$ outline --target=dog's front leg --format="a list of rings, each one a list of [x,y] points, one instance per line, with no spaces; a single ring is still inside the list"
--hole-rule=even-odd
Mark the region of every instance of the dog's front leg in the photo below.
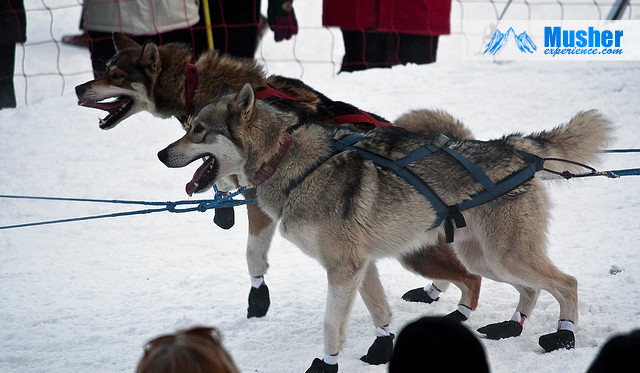
[[[361,357],[362,361],[375,365],[384,364],[390,361],[393,350],[393,341],[394,335],[388,331],[388,326],[391,320],[391,310],[386,298],[382,284],[380,280],[375,262],[371,261],[367,267],[364,280],[359,292],[373,319],[376,330],[377,337],[372,345],[368,350],[367,354]]]
[[[264,280],[264,276],[269,266],[267,258],[268,252],[277,224],[255,204],[247,204],[249,233],[246,250],[246,255],[249,273],[251,277],[252,286],[249,295],[247,317],[261,317],[266,314],[270,305],[270,300],[268,288]],[[248,193],[246,198],[256,198]],[[250,193],[256,194],[252,190]]]
[[[322,360],[316,358],[306,373],[325,373],[338,371],[338,354],[345,340],[346,326],[353,302],[365,274],[367,266],[367,262],[356,264],[345,258],[338,263],[334,263],[334,265],[327,268],[328,286],[328,290],[325,315],[324,320],[324,348],[325,354]]]

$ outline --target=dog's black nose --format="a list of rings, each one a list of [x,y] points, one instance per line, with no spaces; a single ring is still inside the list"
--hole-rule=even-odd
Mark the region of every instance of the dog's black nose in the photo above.
[[[168,157],[168,151],[165,147],[165,149],[161,150],[157,155],[159,159],[162,163],[166,163],[166,161]]]
[[[75,91],[77,96],[79,97],[83,95],[86,90],[85,85],[83,84],[75,87]]]

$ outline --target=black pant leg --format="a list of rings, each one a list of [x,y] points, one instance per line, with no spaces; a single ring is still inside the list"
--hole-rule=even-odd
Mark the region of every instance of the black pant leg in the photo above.
[[[342,64],[341,71],[354,71],[380,67],[389,67],[399,63],[396,57],[396,34],[386,32],[364,31],[342,30],[342,32],[345,48],[345,53]]]
[[[0,109],[5,108],[16,108],[16,103],[14,81],[13,81],[15,65],[15,50],[16,44],[12,44],[8,45],[4,45],[0,46]]]
[[[214,48],[222,52],[236,57],[253,58],[259,41],[261,22],[260,8],[261,4],[261,0],[215,0],[209,2],[214,43]]]
[[[437,49],[439,39],[438,35],[418,35],[402,33],[398,33],[399,39],[398,57],[401,64],[413,63],[420,64],[424,64],[431,63],[436,61]]]

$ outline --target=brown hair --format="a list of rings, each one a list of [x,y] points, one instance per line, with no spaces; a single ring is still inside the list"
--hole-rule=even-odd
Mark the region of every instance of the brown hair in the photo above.
[[[209,327],[196,327],[179,331],[173,334],[163,335],[153,339],[146,344],[144,354],[139,363],[136,372],[141,373],[240,373],[229,353],[222,345],[219,330]]]

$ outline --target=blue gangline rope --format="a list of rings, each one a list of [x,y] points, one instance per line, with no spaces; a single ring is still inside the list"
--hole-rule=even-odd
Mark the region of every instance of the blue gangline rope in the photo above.
[[[188,200],[163,202],[155,201],[112,200],[102,199],[76,198],[54,197],[29,196],[7,195],[0,195],[0,198],[13,199],[41,200],[58,201],[79,202],[102,203],[154,206],[160,206],[162,207],[105,214],[63,219],[36,222],[12,225],[0,226],[0,230],[53,224],[100,219],[105,218],[137,215],[168,211],[174,213],[184,213],[197,211],[204,212],[212,208],[233,207],[257,202],[257,199],[250,199],[238,200],[232,198],[240,194],[245,193],[250,189],[244,187],[223,197],[216,195],[216,199]],[[190,205],[192,207],[179,207]]]
[[[215,195],[214,199],[171,201],[166,202],[150,201],[117,200],[77,198],[30,196],[6,195],[0,195],[0,198],[13,199],[43,200],[58,201],[102,203],[135,205],[158,206],[162,207],[114,213],[73,218],[44,221],[12,225],[0,226],[0,230],[44,225],[117,217],[146,214],[166,211],[174,213],[182,213],[198,211],[203,212],[213,208],[234,207],[247,204],[257,203],[256,199],[237,200],[232,197],[245,193],[251,188],[243,187],[223,197],[218,190],[214,188]],[[592,171],[582,174],[573,174],[566,172],[559,172],[547,169],[544,170],[567,178],[593,176],[606,176],[610,178],[617,178],[621,176],[640,176],[640,168],[609,171],[600,172],[586,165],[578,164]],[[602,151],[606,153],[640,153],[640,149],[612,149]],[[547,159],[571,163],[575,162],[557,159]],[[185,205],[197,205],[190,207],[177,208]]]
[[[607,150],[604,150],[603,153],[635,153],[640,152],[640,149],[611,149]]]

